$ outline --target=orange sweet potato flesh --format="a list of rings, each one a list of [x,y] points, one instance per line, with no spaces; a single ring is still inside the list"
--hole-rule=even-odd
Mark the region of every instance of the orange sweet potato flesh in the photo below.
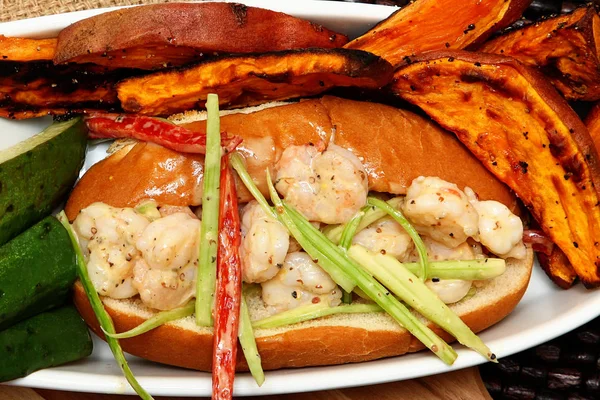
[[[58,45],[54,61],[58,64],[67,62],[92,63],[113,67],[153,69],[180,65],[199,60],[204,56],[216,53],[255,53],[312,47],[328,48],[339,47],[348,42],[346,37],[313,23],[278,12],[232,3],[169,3],[122,9],[85,19],[69,26],[61,31],[58,38]]]
[[[473,44],[482,42],[494,32],[507,26],[519,18],[532,0],[460,0],[418,0],[399,10],[360,37],[348,43],[343,47],[368,51],[387,59],[393,66],[399,64],[405,57],[429,51],[448,49],[464,49]]]
[[[566,102],[539,73],[508,57],[460,51],[428,53],[410,60],[396,71],[391,88],[394,93],[419,106],[442,126],[453,132],[494,175],[513,189],[530,211],[544,231],[564,253],[587,288],[600,286],[600,205],[598,193],[600,172],[597,153],[587,129]]]
[[[499,37],[483,44],[479,51],[506,55],[516,58],[527,65],[541,68],[542,72],[550,78],[554,86],[569,100],[584,100],[591,101],[600,99],[600,18],[592,5],[575,10],[573,13],[549,19]]]
[[[26,62],[33,61],[52,60],[54,56],[57,42],[56,38],[44,39],[33,39],[14,37],[7,37],[3,35],[0,35],[0,60],[9,61],[15,61]]]
[[[393,69],[389,63],[378,57],[364,51],[340,49],[306,49],[251,55],[230,56],[208,61],[189,67],[166,71],[160,71],[144,76],[124,80],[117,86],[118,96],[124,109],[129,112],[152,115],[167,115],[191,109],[203,108],[208,93],[218,93],[221,106],[228,108],[241,107],[279,100],[315,95],[335,86],[353,86],[371,89],[382,87],[391,80]]]

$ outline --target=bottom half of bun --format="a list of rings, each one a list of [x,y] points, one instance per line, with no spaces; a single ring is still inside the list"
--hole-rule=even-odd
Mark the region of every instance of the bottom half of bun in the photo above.
[[[340,314],[274,329],[256,329],[255,335],[264,370],[285,368],[340,364],[366,361],[418,351],[425,347],[384,312],[363,314]],[[207,371],[211,370],[213,341],[212,328],[196,327],[193,317],[187,317],[161,326],[142,335],[120,341],[125,352],[156,362],[187,368]],[[529,250],[525,260],[509,259],[505,273],[497,278],[478,284],[474,295],[449,306],[475,332],[480,332],[504,318],[515,308],[527,288],[533,264],[533,252]],[[144,306],[138,298],[122,300],[103,298],[103,302],[114,323],[117,332],[122,332],[133,328],[154,315],[154,311]],[[104,337],[81,284],[77,282],[74,289],[74,302],[85,321],[98,336]],[[247,301],[253,320],[267,316],[267,312],[261,299],[259,290],[250,291]],[[430,323],[434,331],[447,341],[453,341],[452,337],[435,325]],[[238,370],[248,370],[241,349],[238,353]]]

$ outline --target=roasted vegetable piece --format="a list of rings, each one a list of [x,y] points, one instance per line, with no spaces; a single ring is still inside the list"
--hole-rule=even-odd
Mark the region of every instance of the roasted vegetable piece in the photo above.
[[[537,253],[539,262],[543,270],[555,284],[564,289],[570,288],[574,283],[577,276],[576,273],[565,254],[559,248],[555,246],[551,254],[547,255],[543,253]]]
[[[348,41],[346,37],[307,21],[278,12],[231,3],[202,3],[196,4],[170,3],[122,9],[88,18],[71,25],[60,32],[55,59],[56,64],[67,62],[92,63],[114,67],[153,69],[181,65],[215,53],[242,53],[276,51],[298,48],[316,47],[327,48],[340,47]]]
[[[454,0],[418,0],[399,10],[360,37],[346,44],[345,48],[365,50],[380,56],[387,60],[393,65],[400,63],[404,57],[429,51],[448,49],[463,49],[470,45],[481,42],[494,32],[509,25],[520,17],[532,0],[463,0],[459,4]]]
[[[120,70],[107,71],[104,67],[71,65],[65,66],[54,66],[51,61],[18,62],[0,60],[0,117],[20,119],[31,118],[51,114],[59,115],[74,112],[101,110],[116,111],[120,110],[114,83],[127,76],[131,76],[133,72]]]
[[[501,54],[513,57],[530,66],[540,67],[542,72],[550,78],[552,83],[568,100],[600,100],[600,61],[598,52],[600,45],[600,18],[592,5],[575,10],[572,14],[558,16],[506,34],[483,44],[479,51],[490,53]]]
[[[431,52],[409,60],[397,70],[391,88],[394,93],[419,106],[441,125],[454,133],[488,169],[515,191],[532,213],[544,231],[566,255],[586,287],[600,286],[600,248],[597,243],[600,236],[600,215],[598,189],[600,175],[596,150],[586,128],[566,102],[540,74],[513,59],[496,55],[472,53],[461,51]]]
[[[7,37],[3,35],[0,35],[0,60],[25,62],[32,61],[52,60],[54,56],[57,42],[56,38],[44,39],[33,39],[13,37]]]
[[[588,115],[585,122],[597,150],[600,154],[600,103],[597,103],[592,109]]]
[[[363,51],[340,49],[318,49],[295,50],[251,55],[230,56],[203,62],[193,66],[177,69],[157,72],[144,76],[124,80],[117,85],[118,96],[124,109],[130,112],[151,115],[167,115],[191,109],[203,108],[208,93],[218,93],[220,105],[227,107],[238,107],[264,103],[268,101],[315,95],[335,86],[354,86],[366,88],[378,88],[390,81],[393,72],[390,64],[383,59]]]

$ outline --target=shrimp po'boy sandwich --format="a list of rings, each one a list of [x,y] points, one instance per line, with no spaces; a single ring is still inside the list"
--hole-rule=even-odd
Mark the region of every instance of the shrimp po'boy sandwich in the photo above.
[[[416,114],[384,105],[325,97],[288,104],[275,104],[220,114],[221,150],[216,162],[211,151],[211,113],[184,113],[167,121],[142,117],[91,115],[87,120],[91,135],[117,137],[126,125],[136,139],[152,137],[153,124],[170,127],[177,141],[159,136],[150,142],[131,140],[117,141],[110,156],[91,167],[77,184],[65,210],[79,240],[91,282],[113,320],[117,332],[127,332],[120,343],[125,351],[156,362],[209,371],[213,362],[213,327],[222,316],[222,279],[244,288],[238,306],[242,329],[234,319],[231,326],[254,336],[263,369],[272,369],[360,362],[428,348],[444,361],[451,364],[457,355],[447,342],[455,339],[493,361],[496,355],[474,334],[496,323],[511,312],[525,293],[533,263],[533,251],[523,243],[524,226],[514,194],[484,168],[451,134]],[[81,284],[77,284],[74,299],[84,319],[98,335],[103,334]],[[216,193],[220,210],[218,229],[230,232],[229,245],[204,235],[217,221],[212,213]],[[239,370],[254,366],[258,359],[233,349]],[[200,266],[211,248],[218,248],[218,256],[207,257],[213,276]],[[194,143],[178,140],[190,132],[208,139]],[[206,191],[215,171],[220,174],[213,190]],[[239,264],[239,281],[230,276]],[[208,310],[207,319],[198,314],[200,309]]]

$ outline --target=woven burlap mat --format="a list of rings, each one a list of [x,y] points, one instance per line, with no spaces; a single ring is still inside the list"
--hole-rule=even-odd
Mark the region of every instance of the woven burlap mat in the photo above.
[[[131,5],[169,2],[167,0],[85,0],[81,1],[73,0],[0,0],[0,22],[36,17],[46,15],[68,12],[90,9],[123,5]]]

